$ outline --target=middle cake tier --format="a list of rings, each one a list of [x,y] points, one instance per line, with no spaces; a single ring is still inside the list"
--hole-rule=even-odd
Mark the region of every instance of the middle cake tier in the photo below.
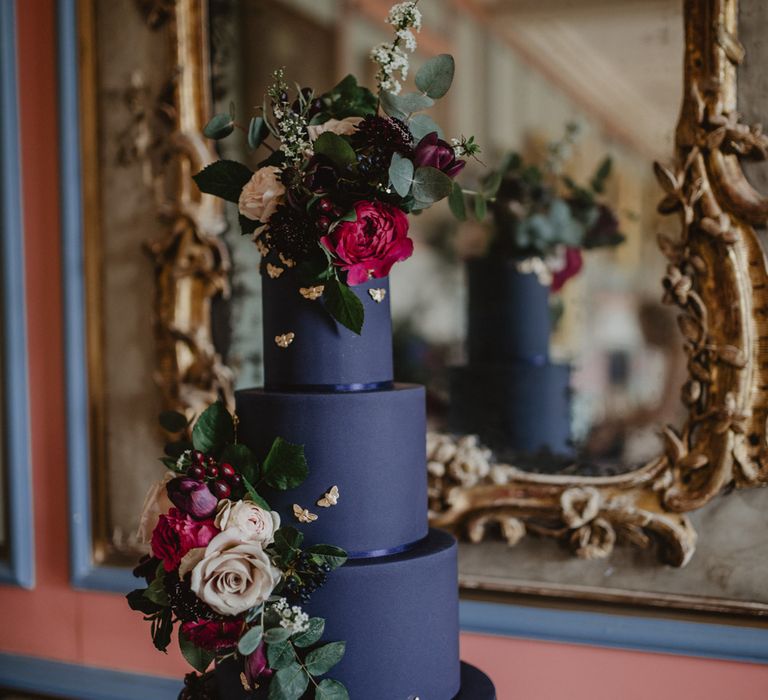
[[[397,551],[427,536],[426,416],[424,387],[396,383],[391,389],[366,392],[325,393],[281,392],[252,389],[237,391],[238,438],[263,459],[276,436],[304,446],[310,475],[299,487],[286,492],[264,490],[264,496],[281,517],[282,522],[303,530],[306,544],[325,543],[343,547],[353,558],[378,555]],[[301,523],[294,517],[293,504],[317,514],[318,519],[310,523]],[[319,507],[318,502],[335,485],[340,495],[337,504],[328,508]]]

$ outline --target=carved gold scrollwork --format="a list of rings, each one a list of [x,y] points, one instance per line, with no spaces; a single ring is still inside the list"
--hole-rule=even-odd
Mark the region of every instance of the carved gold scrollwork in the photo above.
[[[768,481],[768,445],[765,438],[768,413],[768,277],[766,261],[754,227],[768,223],[768,201],[750,186],[740,166],[741,159],[764,160],[768,154],[768,140],[759,126],[742,125],[736,110],[736,68],[745,55],[737,36],[737,0],[685,0],[686,50],[683,105],[676,133],[677,162],[670,168],[655,163],[655,174],[665,194],[658,210],[681,218],[681,236],[676,240],[660,236],[659,245],[669,262],[663,282],[665,302],[676,306],[690,374],[681,394],[690,414],[682,429],[665,428],[665,454],[638,470],[608,478],[529,474],[498,463],[472,439],[433,435],[428,440],[431,518],[434,525],[446,527],[477,543],[494,526],[511,545],[528,532],[557,538],[568,544],[577,556],[592,559],[608,556],[617,542],[646,547],[655,543],[661,561],[682,567],[695,552],[696,534],[684,513],[702,507],[727,488],[761,485]]]

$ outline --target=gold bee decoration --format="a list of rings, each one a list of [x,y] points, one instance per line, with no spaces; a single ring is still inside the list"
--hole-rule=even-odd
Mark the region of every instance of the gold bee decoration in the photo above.
[[[308,509],[304,508],[297,504],[293,504],[293,513],[295,517],[299,522],[306,523],[310,523],[317,520],[318,516],[316,514],[310,513]]]
[[[325,493],[323,497],[316,502],[318,506],[326,508],[331,507],[337,505],[339,497],[339,491],[338,486],[334,485],[329,491]]]
[[[259,253],[264,257],[268,255],[271,249],[259,238],[255,238],[255,245]]]
[[[276,266],[271,263],[267,263],[266,268],[268,274],[270,278],[275,279],[279,277],[284,272],[284,268]]]
[[[324,285],[317,285],[310,287],[302,287],[298,290],[303,298],[310,300],[316,300],[321,297],[324,291]]]
[[[372,299],[377,303],[382,303],[386,295],[386,289],[382,288],[373,288],[368,290],[368,292]]]
[[[284,334],[275,336],[275,342],[278,347],[285,349],[294,341],[295,337],[295,332],[289,332]]]
[[[288,268],[292,268],[296,265],[295,261],[289,258],[285,257],[283,253],[279,253],[279,258],[282,263]]]

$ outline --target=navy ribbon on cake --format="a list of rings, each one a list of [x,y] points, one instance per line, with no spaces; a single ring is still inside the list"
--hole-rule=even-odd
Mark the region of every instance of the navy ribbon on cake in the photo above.
[[[412,550],[427,538],[421,538],[415,541],[394,547],[381,549],[358,551],[348,551],[347,554],[348,559],[360,559],[384,557],[403,553]]]
[[[394,382],[390,380],[384,381],[365,383],[331,384],[266,384],[265,389],[269,391],[290,392],[327,393],[338,393],[367,392],[390,389],[394,386]]]

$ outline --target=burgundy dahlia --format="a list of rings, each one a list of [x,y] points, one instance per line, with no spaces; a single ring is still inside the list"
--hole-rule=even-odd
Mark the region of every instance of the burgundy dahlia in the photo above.
[[[198,620],[184,622],[181,627],[181,631],[187,639],[196,646],[206,650],[219,652],[236,647],[243,630],[243,622],[239,620],[222,620],[196,619]]]
[[[367,116],[358,124],[356,132],[352,135],[351,140],[358,154],[358,171],[364,178],[376,181],[385,181],[392,156],[396,152],[406,156],[412,154],[413,140],[410,130],[402,121],[393,117]]]

